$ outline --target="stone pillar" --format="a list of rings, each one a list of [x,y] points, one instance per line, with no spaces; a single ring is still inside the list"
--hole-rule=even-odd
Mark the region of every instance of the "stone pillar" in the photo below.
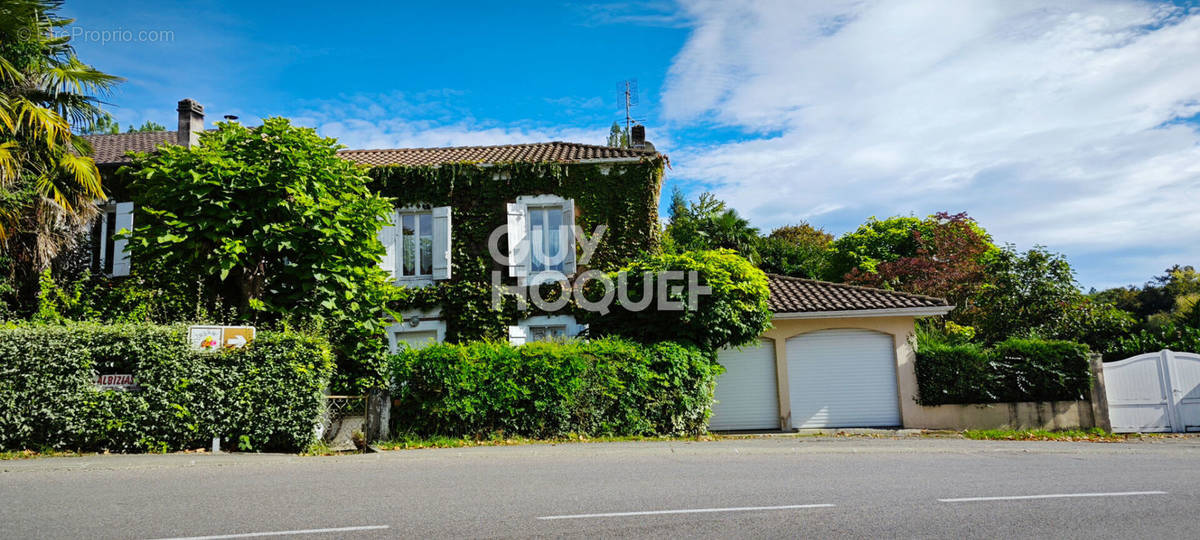
[[[1112,428],[1109,415],[1109,409],[1103,372],[1102,356],[1098,354],[1091,354],[1089,358],[1091,377],[1090,399],[1095,427],[1100,428],[1110,433]]]
[[[380,441],[386,441],[390,436],[390,415],[391,401],[390,392],[386,389],[375,389],[368,392],[366,416],[364,423],[364,434],[368,443],[372,443]]]

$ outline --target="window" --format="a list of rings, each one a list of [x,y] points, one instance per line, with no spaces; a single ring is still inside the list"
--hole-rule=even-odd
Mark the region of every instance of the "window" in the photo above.
[[[517,325],[508,327],[510,343],[514,345],[522,345],[530,342],[564,340],[576,337],[581,333],[586,330],[587,326],[578,324],[574,317],[570,315],[539,315],[520,320]]]
[[[561,339],[565,339],[567,335],[567,325],[541,325],[537,326],[528,326],[528,341],[551,341]]]
[[[390,350],[394,353],[399,351],[406,347],[416,349],[423,348],[431,344],[444,342],[445,336],[445,322],[441,317],[440,307],[429,310],[414,310],[403,313],[401,319],[393,323],[387,332]]]
[[[400,214],[400,220],[399,239],[401,247],[401,277],[409,277],[432,276],[433,242],[433,219],[432,212],[408,212]]]
[[[531,272],[535,273],[549,271],[564,273],[563,234],[562,218],[563,214],[561,205],[528,206],[529,226],[528,236],[530,240],[531,252]]]
[[[429,330],[427,331],[397,332],[395,335],[397,345],[403,345],[408,348],[417,349],[423,348],[438,341],[437,331]]]
[[[509,273],[520,281],[531,285],[540,282],[557,280],[576,271],[574,231],[575,219],[575,208],[573,200],[551,195],[519,196],[515,202],[507,205],[508,220],[507,229],[509,256]]]
[[[92,268],[96,272],[112,276],[125,276],[129,274],[130,266],[128,253],[126,252],[127,240],[115,238],[118,233],[131,231],[133,227],[133,202],[107,202],[100,205],[101,214],[93,225],[91,235]]]
[[[419,286],[450,278],[451,212],[449,207],[419,208],[412,207],[395,210],[384,224],[379,233],[379,240],[387,250],[379,266],[389,272],[398,284],[410,286]]]

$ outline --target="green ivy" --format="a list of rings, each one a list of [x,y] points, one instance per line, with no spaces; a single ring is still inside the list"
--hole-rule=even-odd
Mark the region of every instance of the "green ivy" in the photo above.
[[[437,166],[387,166],[370,169],[371,188],[395,201],[396,206],[449,206],[453,208],[451,258],[453,266],[452,279],[419,289],[406,289],[390,307],[397,311],[438,307],[447,323],[446,341],[453,342],[506,338],[506,327],[531,311],[519,311],[514,297],[506,297],[504,310],[493,310],[492,271],[502,271],[503,283],[514,284],[506,269],[493,262],[486,244],[494,229],[507,223],[506,205],[520,196],[551,194],[574,200],[578,215],[575,223],[591,235],[597,225],[608,227],[589,265],[578,268],[614,269],[642,256],[660,252],[658,206],[664,164],[662,156],[649,155],[637,162],[568,164],[552,163],[449,164]]]

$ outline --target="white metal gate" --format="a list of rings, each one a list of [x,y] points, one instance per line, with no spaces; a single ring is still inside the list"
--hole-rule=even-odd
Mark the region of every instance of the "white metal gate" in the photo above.
[[[1200,354],[1165,351],[1143,354],[1119,361],[1104,364],[1104,377],[1113,432],[1200,432]]]

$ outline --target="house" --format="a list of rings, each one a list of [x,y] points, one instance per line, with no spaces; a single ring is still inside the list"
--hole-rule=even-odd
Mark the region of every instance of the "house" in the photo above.
[[[644,128],[634,129],[632,149],[563,142],[460,147],[345,150],[339,153],[343,158],[368,167],[374,190],[396,200],[396,208],[378,236],[388,252],[380,263],[398,286],[427,291],[394,308],[404,316],[387,332],[391,348],[432,342],[508,337],[515,342],[575,336],[585,328],[570,315],[535,309],[508,309],[501,317],[476,315],[489,311],[494,285],[534,288],[556,276],[571,277],[589,268],[615,268],[659,247],[658,205],[666,159],[644,138]],[[170,131],[87,136],[113,197],[93,231],[93,269],[114,276],[128,275],[131,267],[122,240],[114,240],[114,232],[133,227],[137,196],[124,188],[115,170],[130,162],[127,152],[153,152],[161,143],[195,146],[204,127],[204,108],[187,98],[178,103],[178,130]],[[577,230],[599,242],[586,260],[576,260]],[[492,233],[504,231],[497,240]]]
[[[870,427],[925,427],[925,413],[915,400],[917,389],[913,343],[916,318],[943,315],[953,308],[943,299],[879,289],[774,275],[769,275],[770,307],[773,313],[772,325],[755,345],[720,352],[720,361],[727,371],[718,378],[710,430],[785,430],[811,428]]]

